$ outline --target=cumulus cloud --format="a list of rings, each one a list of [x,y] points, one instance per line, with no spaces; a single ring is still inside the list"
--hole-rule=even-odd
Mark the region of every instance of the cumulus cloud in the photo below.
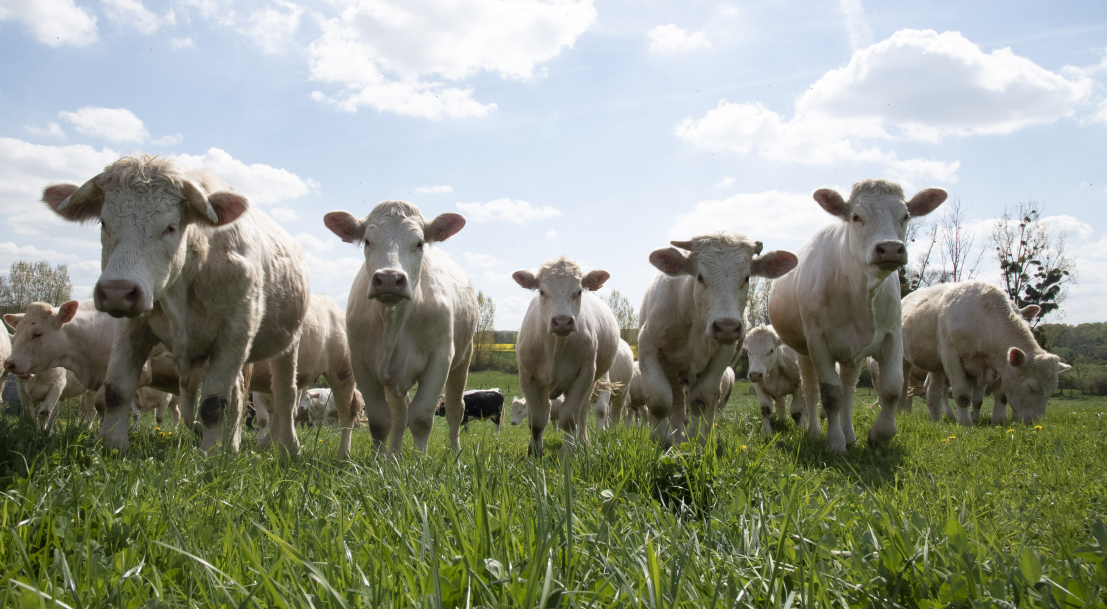
[[[872,30],[864,20],[864,14],[861,0],[839,0],[839,7],[846,18],[847,31],[850,39],[851,49],[855,52],[872,44]]]
[[[839,220],[822,210],[809,194],[799,194],[773,190],[759,193],[743,193],[721,200],[707,200],[699,202],[691,212],[677,216],[670,232],[672,238],[681,240],[722,230],[735,231],[763,241],[774,240],[804,240],[820,228]]]
[[[64,111],[60,112],[59,116],[73,125],[78,132],[90,136],[103,138],[113,142],[143,142],[150,136],[142,121],[129,110],[122,108],[83,107],[74,112]]]
[[[170,42],[170,47],[174,50],[178,50],[184,48],[190,48],[194,46],[194,42],[192,38],[188,37],[189,38],[172,38]]]
[[[546,236],[551,239],[555,239],[557,238],[557,234],[555,230],[551,229],[552,230],[547,231]]]
[[[298,220],[298,216],[295,210],[288,208],[275,208],[271,210],[271,216],[276,220],[285,222]]]
[[[64,181],[83,183],[101,172],[105,166],[120,157],[119,152],[106,148],[98,149],[85,145],[71,145],[57,146],[33,144],[18,139],[0,137],[0,213],[11,213],[24,209],[39,199],[42,188],[49,184]]]
[[[273,54],[278,52],[285,47],[299,28],[300,19],[305,8],[289,2],[277,2],[272,6],[254,13],[249,18],[249,25],[241,29],[242,33],[246,35],[258,49],[265,53]]]
[[[560,216],[561,211],[550,206],[536,207],[525,201],[503,198],[484,203],[457,203],[457,207],[467,214],[468,219],[478,222],[493,220],[501,220],[518,223],[531,220]]]
[[[725,177],[715,185],[715,188],[726,188],[730,186],[734,183],[734,179],[730,177]]]
[[[106,14],[114,22],[120,25],[131,27],[147,35],[153,34],[163,25],[171,25],[175,23],[175,13],[169,9],[165,14],[159,16],[147,9],[140,0],[101,0]]]
[[[167,135],[157,139],[150,140],[150,144],[157,146],[169,147],[178,144],[182,141],[182,134],[179,133],[174,135]]]
[[[673,24],[656,26],[647,32],[651,50],[662,52],[671,52],[688,51],[711,46],[706,37],[704,30],[689,33],[686,29],[680,28]]]
[[[0,4],[0,22],[7,21],[19,22],[30,30],[38,42],[54,47],[66,45],[81,47],[99,40],[95,16],[88,10],[78,7],[73,0],[6,0]]]
[[[319,187],[318,183],[310,179],[304,180],[295,174],[284,169],[262,164],[247,164],[234,158],[226,151],[213,147],[202,155],[181,154],[177,159],[181,166],[187,168],[205,168],[223,179],[238,191],[246,195],[252,203],[265,205],[302,196]]]
[[[32,134],[37,135],[53,137],[62,140],[66,139],[66,135],[63,129],[55,122],[48,122],[46,128],[41,128],[36,125],[28,125],[24,127],[25,131]]]
[[[473,267],[489,268],[505,264],[505,262],[490,254],[474,253],[466,252],[461,254],[462,261],[466,266]]]
[[[828,72],[797,99],[793,119],[788,119],[759,103],[730,103],[724,100],[700,119],[686,119],[676,127],[676,134],[699,147],[743,153],[754,152],[770,160],[816,164],[847,162],[881,163],[894,178],[929,177],[943,181],[954,181],[959,163],[921,159],[900,159],[895,152],[867,146],[866,141],[916,141],[936,143],[947,137],[1006,133],[1071,116],[1091,96],[1092,80],[1082,77],[1068,79],[1047,70],[1005,48],[986,53],[957,32],[902,30],[888,39],[856,53],[846,67]]]
[[[414,191],[418,193],[431,194],[440,194],[451,193],[453,190],[450,185],[437,185],[433,186],[427,186],[415,187]]]
[[[506,79],[533,79],[537,65],[574,46],[576,39],[595,21],[596,13],[591,0],[475,0],[463,3],[440,0],[381,0],[350,5],[336,18],[317,17],[323,34],[308,47],[307,54],[313,80],[338,86],[337,93],[312,92],[313,99],[327,102],[352,113],[362,107],[403,115],[434,119],[484,116],[497,106],[473,100],[473,90],[451,85],[484,70]]]

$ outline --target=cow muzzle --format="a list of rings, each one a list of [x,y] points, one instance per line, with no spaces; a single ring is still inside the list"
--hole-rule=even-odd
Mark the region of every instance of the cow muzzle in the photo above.
[[[394,305],[404,300],[410,300],[411,296],[410,284],[405,272],[394,270],[382,270],[374,273],[370,281],[370,286],[368,292],[368,298],[375,299],[388,306]]]
[[[21,378],[27,375],[29,371],[25,369],[21,369],[13,359],[10,357],[4,361],[3,366],[4,370]]]
[[[722,318],[713,321],[710,327],[712,339],[722,342],[732,342],[736,341],[740,338],[742,330],[742,324],[741,320],[730,318]]]
[[[107,313],[113,317],[118,318],[124,317],[133,318],[150,310],[144,290],[136,283],[125,280],[102,280],[97,283],[94,292],[94,302],[96,309]]]
[[[763,373],[759,371],[749,370],[748,377],[749,381],[756,383],[762,381],[764,377]]]
[[[550,318],[548,330],[551,333],[563,337],[568,335],[576,330],[575,317],[566,315],[558,315]]]
[[[879,243],[874,246],[870,256],[870,263],[878,266],[881,270],[888,271],[894,271],[908,262],[907,255],[905,246],[903,242],[896,240],[888,240]]]

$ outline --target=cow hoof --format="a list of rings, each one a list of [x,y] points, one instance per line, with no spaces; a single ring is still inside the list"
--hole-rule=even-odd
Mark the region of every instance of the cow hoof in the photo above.
[[[885,434],[876,433],[873,429],[869,434],[867,443],[868,447],[873,448],[884,446],[888,445],[894,435],[890,436]]]

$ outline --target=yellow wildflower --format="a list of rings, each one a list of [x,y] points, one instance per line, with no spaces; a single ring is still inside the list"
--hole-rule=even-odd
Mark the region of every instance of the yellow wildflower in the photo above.
[[[741,445],[740,447],[743,451],[747,450],[747,446],[745,445]]]
[[[1014,429],[1009,429],[1005,431],[1007,432],[1005,433],[1013,433],[1014,431]]]
[[[951,436],[947,439],[953,440],[951,439],[956,439],[956,436]]]
[[[1036,430],[1039,430],[1043,428],[1041,425],[1037,425],[1033,428]]]

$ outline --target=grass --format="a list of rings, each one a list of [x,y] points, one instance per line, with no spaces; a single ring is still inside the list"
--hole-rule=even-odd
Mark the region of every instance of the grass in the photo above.
[[[445,421],[437,418],[428,456],[406,450],[400,462],[373,454],[367,430],[356,430],[352,460],[336,461],[337,431],[320,427],[301,432],[302,457],[286,462],[248,450],[236,457],[200,457],[188,432],[158,435],[148,417],[132,434],[132,452],[125,460],[101,454],[91,435],[69,419],[50,437],[9,416],[0,421],[0,606],[9,607],[846,607],[1103,607],[1107,602],[1107,448],[1107,398],[1054,399],[1040,427],[980,425],[969,429],[927,420],[918,400],[914,414],[900,416],[898,437],[886,448],[851,447],[845,455],[832,455],[789,425],[777,423],[771,438],[757,436],[761,417],[746,384],[738,385],[707,449],[660,453],[642,430],[621,428],[592,436],[592,446],[569,461],[527,459],[527,430],[507,425],[498,436],[490,423],[472,423],[458,455],[446,450]],[[470,387],[515,387],[516,377],[489,372],[471,374]],[[863,437],[875,418],[861,396],[856,409],[858,435]],[[554,455],[562,442],[551,429],[546,436],[547,455]]]

